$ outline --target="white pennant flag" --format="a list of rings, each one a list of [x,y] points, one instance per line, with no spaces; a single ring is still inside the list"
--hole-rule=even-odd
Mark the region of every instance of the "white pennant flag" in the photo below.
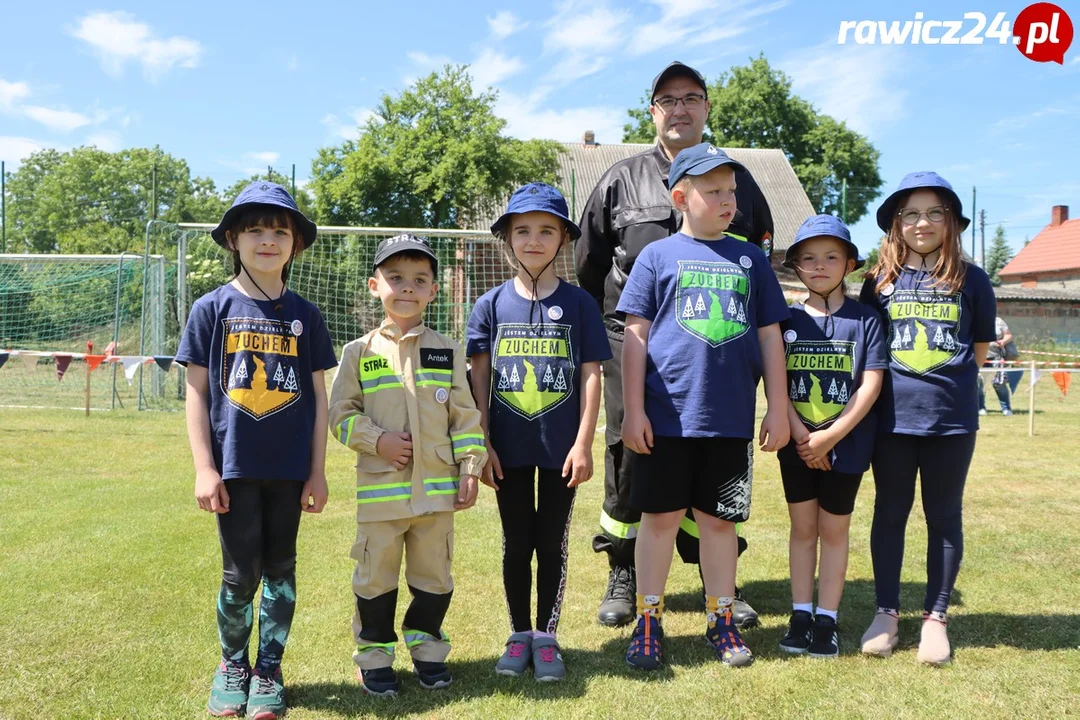
[[[23,351],[19,355],[24,367],[29,371],[33,372],[36,368],[38,358],[37,354],[33,354]]]
[[[145,361],[145,357],[127,356],[121,356],[120,360],[124,368],[124,374],[130,386],[139,367]]]
[[[1030,383],[1029,387],[1034,387],[1041,376],[1042,371],[1038,369],[1033,369],[1030,374]]]

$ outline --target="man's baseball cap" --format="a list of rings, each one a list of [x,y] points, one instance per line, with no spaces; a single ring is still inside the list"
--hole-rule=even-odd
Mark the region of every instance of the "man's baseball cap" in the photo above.
[[[679,61],[673,61],[660,72],[653,80],[650,93],[650,102],[654,99],[658,88],[669,79],[676,76],[682,76],[687,77],[699,84],[706,96],[708,91],[705,79],[697,70]]]
[[[958,217],[961,233],[971,224],[969,219],[962,214],[962,205],[961,200],[948,181],[935,172],[929,171],[920,171],[907,174],[901,181],[899,185],[882,203],[877,210],[876,217],[879,228],[885,233],[889,233],[900,202],[900,196],[921,188],[931,189],[939,194],[945,194],[949,199]]]
[[[401,234],[383,240],[378,244],[372,267],[373,271],[394,255],[408,251],[422,253],[431,259],[433,273],[437,275],[438,269],[438,260],[427,239],[409,234]]]
[[[790,269],[795,269],[797,250],[800,243],[813,238],[822,237],[831,237],[840,241],[846,246],[848,257],[855,259],[855,270],[865,266],[865,259],[860,256],[857,247],[851,240],[849,228],[838,218],[828,214],[813,215],[805,221],[796,233],[793,243],[787,248],[783,265]]]
[[[218,226],[211,231],[212,238],[222,247],[226,247],[226,232],[237,216],[246,207],[252,205],[267,205],[285,209],[291,214],[297,230],[303,239],[305,249],[313,245],[317,235],[317,226],[299,210],[293,198],[285,188],[278,184],[266,181],[255,181],[246,186],[237,196],[230,207],[223,216]]]
[[[706,142],[681,150],[671,164],[668,180],[668,189],[672,189],[679,180],[685,175],[698,176],[703,175],[723,165],[730,165],[736,171],[747,171],[744,166],[731,158],[722,150]]]
[[[493,235],[499,235],[509,221],[512,215],[538,211],[553,215],[561,219],[565,224],[572,240],[577,240],[581,235],[581,230],[569,217],[567,203],[562,194],[553,186],[543,183],[530,183],[515,191],[511,196],[505,213],[499,217],[490,229]]]

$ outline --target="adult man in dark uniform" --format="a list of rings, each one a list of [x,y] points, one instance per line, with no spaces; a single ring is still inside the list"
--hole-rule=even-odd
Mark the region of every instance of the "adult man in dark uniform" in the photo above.
[[[680,150],[701,143],[709,109],[705,79],[696,70],[676,60],[666,67],[653,81],[649,111],[658,133],[655,148],[614,164],[599,181],[586,204],[580,225],[583,233],[575,246],[575,262],[578,281],[600,304],[614,357],[603,364],[606,424],[605,495],[600,524],[603,530],[592,539],[595,552],[608,552],[611,571],[607,590],[597,614],[603,625],[618,626],[633,622],[636,610],[636,584],[634,570],[634,545],[641,514],[629,506],[630,454],[624,455],[620,432],[623,415],[621,364],[624,317],[615,309],[636,257],[647,244],[674,234],[681,226],[681,215],[672,207],[666,182],[672,159]],[[773,227],[770,209],[758,185],[747,172],[736,171],[736,215],[727,233],[768,249]],[[684,519],[677,543],[681,557],[689,563],[698,563],[697,528],[691,517]],[[757,624],[757,614],[737,593],[733,616],[740,628]],[[740,552],[746,545],[740,537]]]

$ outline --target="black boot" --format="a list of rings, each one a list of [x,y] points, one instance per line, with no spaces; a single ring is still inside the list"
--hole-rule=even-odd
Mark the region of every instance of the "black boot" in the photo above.
[[[603,625],[611,627],[618,627],[630,624],[636,618],[636,576],[634,567],[630,565],[621,565],[612,560],[607,589],[598,611],[598,621]]]

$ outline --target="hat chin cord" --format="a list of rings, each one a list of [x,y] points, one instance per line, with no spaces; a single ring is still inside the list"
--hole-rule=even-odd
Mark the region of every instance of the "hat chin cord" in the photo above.
[[[276,311],[280,311],[283,307],[280,301],[287,289],[287,281],[283,282],[283,288],[277,299],[271,298],[258,284],[241,260],[239,260],[241,268],[255,287],[268,301],[276,303],[273,308]]]
[[[530,330],[536,333],[537,329],[543,326],[543,313],[538,296],[538,280],[558,257],[557,251],[554,257],[543,267],[539,273],[535,276],[519,261],[520,268],[528,275],[531,281],[531,292],[530,301],[529,324]],[[533,325],[533,307],[537,307],[539,311],[539,324]]]
[[[813,295],[817,295],[822,298],[825,309],[825,321],[822,329],[825,334],[826,339],[832,339],[835,331],[835,322],[829,306],[829,296],[844,284],[844,277],[826,293],[820,293],[811,289],[802,276],[802,271],[797,265],[795,269],[800,278],[806,286],[809,293]]]

